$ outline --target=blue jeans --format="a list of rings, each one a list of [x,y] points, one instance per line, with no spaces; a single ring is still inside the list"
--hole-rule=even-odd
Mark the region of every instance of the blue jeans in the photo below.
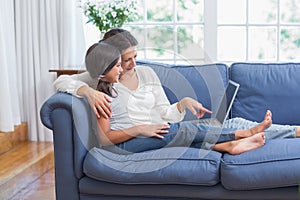
[[[125,142],[115,145],[116,146],[104,147],[110,151],[121,153],[123,151],[127,151],[127,153],[133,153],[140,152],[157,149],[165,147],[180,146],[187,146],[199,147],[207,149],[210,149],[214,144],[229,141],[235,140],[235,128],[214,128],[206,126],[200,124],[195,121],[182,121],[184,122],[175,123],[170,125],[169,132],[168,134],[163,134],[164,138],[162,139],[151,137],[150,138],[140,137],[133,138]]]
[[[296,132],[297,126],[283,125],[273,124],[268,128],[264,131],[267,141],[269,139],[276,139],[291,138],[295,138],[296,136]],[[224,125],[225,128],[229,128],[242,130],[249,129],[259,124],[260,123],[251,121],[241,118],[234,118],[226,121]]]

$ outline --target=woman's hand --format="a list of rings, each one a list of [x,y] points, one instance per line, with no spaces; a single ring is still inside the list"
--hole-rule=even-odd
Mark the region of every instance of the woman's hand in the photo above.
[[[189,109],[192,113],[193,114],[198,118],[202,118],[205,114],[206,113],[212,114],[212,111],[211,111],[206,108],[202,106],[202,104],[195,100],[191,98],[187,97],[184,98],[177,103],[179,104],[178,109],[181,113],[182,112],[186,109]],[[197,111],[198,109],[198,113]]]
[[[168,130],[167,130],[170,126],[166,124],[153,124],[151,125],[140,125],[136,126],[139,134],[148,137],[155,137],[161,139],[165,138],[161,135],[159,134],[167,134],[168,132]]]
[[[88,86],[83,86],[79,88],[77,92],[78,95],[87,97],[89,103],[95,113],[98,119],[101,115],[102,116],[107,119],[111,117],[111,108],[109,104],[111,101],[111,100],[108,95],[105,94]]]

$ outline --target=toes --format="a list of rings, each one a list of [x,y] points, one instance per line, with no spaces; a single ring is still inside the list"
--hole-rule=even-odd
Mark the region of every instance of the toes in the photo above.
[[[265,121],[269,124],[273,123],[272,122],[272,112],[269,110],[267,110],[265,117]]]
[[[272,117],[272,112],[269,110],[268,109],[266,115],[270,117]]]

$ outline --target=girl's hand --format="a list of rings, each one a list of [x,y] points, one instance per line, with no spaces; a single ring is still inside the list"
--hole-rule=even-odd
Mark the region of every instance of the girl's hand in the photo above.
[[[79,95],[87,97],[89,103],[97,117],[98,119],[101,116],[107,119],[111,117],[111,108],[109,104],[111,101],[111,100],[108,95],[105,94],[99,91],[94,89],[87,86],[84,86],[78,89],[78,93]]]
[[[168,130],[167,130],[170,126],[166,124],[154,124],[152,125],[139,125],[137,126],[138,130],[138,134],[139,132],[141,136],[142,135],[148,137],[155,137],[161,139],[165,138],[161,135],[159,134],[167,134],[168,132]]]
[[[197,118],[202,118],[205,114],[206,113],[212,114],[212,111],[211,111],[206,108],[202,106],[202,104],[195,100],[191,98],[187,97],[186,97],[179,101],[178,103],[181,108],[180,112],[182,112],[186,109],[190,110]]]

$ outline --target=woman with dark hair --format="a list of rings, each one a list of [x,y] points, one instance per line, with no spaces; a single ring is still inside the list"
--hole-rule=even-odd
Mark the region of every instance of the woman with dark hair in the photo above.
[[[67,92],[75,96],[80,98],[84,95],[87,99],[92,108],[98,118],[102,117],[109,118],[111,117],[111,109],[109,104],[111,101],[109,97],[105,94],[96,90],[98,82],[97,78],[91,76],[91,74],[85,71],[84,73],[72,75],[61,75],[53,84],[58,91]],[[121,53],[121,63],[122,67],[127,68],[132,68],[136,66],[135,60],[137,55],[136,52],[136,46],[138,45],[138,41],[135,38],[129,31],[119,28],[114,28],[109,31],[104,35],[103,39],[99,41],[100,43],[104,42],[112,45],[119,49]]]

